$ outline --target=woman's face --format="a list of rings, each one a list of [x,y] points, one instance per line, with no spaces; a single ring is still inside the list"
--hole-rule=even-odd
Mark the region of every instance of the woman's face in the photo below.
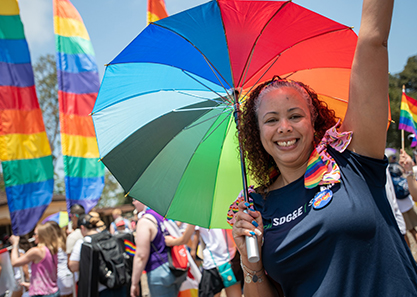
[[[272,90],[267,93],[261,98],[257,115],[261,141],[264,148],[274,159],[277,165],[281,170],[286,167],[289,168],[298,168],[306,163],[313,149],[314,129],[312,124],[310,111],[307,102],[298,91],[290,87],[280,87],[282,88]]]

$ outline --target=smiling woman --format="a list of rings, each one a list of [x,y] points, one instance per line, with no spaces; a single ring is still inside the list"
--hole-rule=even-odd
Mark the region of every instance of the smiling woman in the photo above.
[[[276,77],[259,85],[249,96],[240,115],[239,137],[248,164],[249,172],[259,186],[249,189],[254,211],[247,202],[240,202],[234,218],[233,231],[236,244],[242,256],[242,267],[246,276],[244,294],[250,296],[284,296],[288,297],[323,296],[414,296],[417,289],[417,267],[412,255],[400,233],[385,192],[386,170],[387,160],[384,154],[388,113],[387,99],[388,91],[388,65],[386,45],[390,28],[393,0],[364,0],[361,25],[350,77],[348,109],[341,125],[334,113],[305,84]],[[244,237],[262,233],[257,239],[258,246],[262,251],[262,262],[250,263]]]

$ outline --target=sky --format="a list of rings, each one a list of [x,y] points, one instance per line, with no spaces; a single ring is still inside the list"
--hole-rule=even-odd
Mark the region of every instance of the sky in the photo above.
[[[104,65],[114,59],[120,51],[124,48],[146,27],[147,5],[147,0],[71,0],[83,19],[95,51],[100,77],[104,74],[105,69]],[[408,58],[417,54],[417,22],[416,18],[417,6],[417,0],[396,0],[394,8],[394,12],[388,48],[389,52],[389,69],[391,74],[400,73],[406,64]],[[55,55],[55,48],[53,26],[52,0],[19,0],[21,16],[33,63],[42,55],[51,54]],[[348,26],[353,26],[355,33],[359,32],[362,0],[294,0],[293,2]],[[171,15],[201,4],[208,2],[207,0],[165,0],[167,12]]]

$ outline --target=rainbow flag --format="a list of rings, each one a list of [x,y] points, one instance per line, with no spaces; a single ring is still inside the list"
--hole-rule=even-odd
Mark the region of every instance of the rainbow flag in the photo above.
[[[19,12],[18,0],[1,0],[0,9],[0,154],[13,234],[18,235],[25,235],[34,228],[52,199],[54,179],[54,175],[51,151],[44,125],[42,114],[38,101],[34,84],[34,79],[29,50]]]
[[[82,204],[88,213],[97,203],[101,195],[104,184],[104,165],[99,161],[99,153],[92,119],[89,115],[93,108],[99,88],[99,81],[98,70],[95,60],[95,54],[87,31],[79,13],[69,0],[53,0],[54,25],[57,55],[57,71],[59,90],[58,98],[60,109],[61,139],[64,166],[67,203],[68,210],[74,204]]]
[[[405,93],[405,89],[403,88],[401,104],[400,112],[399,129],[412,133],[417,136],[417,100],[413,98],[406,95]],[[417,145],[417,140],[415,136],[411,145],[413,147]]]
[[[131,256],[134,256],[136,251],[136,245],[132,242],[128,240],[124,240],[125,250],[126,253]]]
[[[148,7],[147,20],[147,24],[152,23],[150,22],[155,22],[168,16],[166,9],[164,0],[148,0]]]

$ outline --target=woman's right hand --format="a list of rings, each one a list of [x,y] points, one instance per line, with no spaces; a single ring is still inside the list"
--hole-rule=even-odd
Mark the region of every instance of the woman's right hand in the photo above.
[[[237,247],[243,259],[247,259],[247,254],[245,236],[253,236],[256,234],[257,236],[259,251],[261,251],[262,240],[263,236],[263,224],[261,215],[259,211],[252,211],[249,207],[248,209],[249,204],[243,201],[238,204],[239,210],[235,216],[236,220],[233,226],[233,236]],[[247,213],[243,212],[247,209]]]
[[[166,236],[165,237],[165,245],[170,247],[175,245],[175,238],[172,236],[168,235]]]
[[[132,284],[130,290],[130,295],[131,297],[135,297],[139,296],[140,292],[139,288],[139,284]]]
[[[19,244],[20,237],[15,235],[11,235],[9,239],[9,242],[12,244],[10,245],[15,245]]]

